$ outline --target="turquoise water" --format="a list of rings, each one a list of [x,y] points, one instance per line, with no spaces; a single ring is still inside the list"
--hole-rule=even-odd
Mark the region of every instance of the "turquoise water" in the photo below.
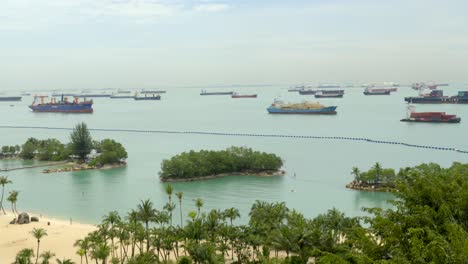
[[[193,199],[200,197],[205,201],[204,209],[238,207],[245,219],[254,200],[285,201],[290,208],[294,208],[311,217],[335,207],[353,216],[362,214],[361,207],[388,207],[387,200],[393,197],[389,194],[360,192],[346,189],[344,185],[352,180],[350,172],[353,165],[365,170],[378,161],[386,167],[397,168],[416,165],[425,162],[436,162],[448,167],[454,161],[466,162],[468,155],[455,152],[412,148],[402,146],[350,141],[307,139],[213,136],[205,135],[156,134],[93,131],[92,136],[97,139],[113,138],[123,143],[129,154],[128,167],[109,170],[42,174],[42,168],[4,172],[14,183],[7,188],[21,191],[17,208],[96,224],[107,211],[116,210],[123,213],[135,208],[139,200],[149,198],[161,209],[167,200],[163,185],[158,178],[161,161],[183,151],[205,149],[221,149],[230,146],[248,146],[259,150],[277,153],[284,159],[287,175],[283,177],[229,177],[204,181],[174,184],[175,190],[184,192],[183,208],[185,213],[195,209]],[[26,107],[33,99],[27,96],[19,103],[0,102],[1,125],[72,127],[78,122],[85,121],[90,128],[120,128],[129,129],[226,132],[361,137],[468,149],[466,138],[467,125],[463,118],[468,117],[468,105],[417,105],[417,111],[445,111],[462,116],[462,124],[416,124],[399,122],[406,114],[406,106],[402,97],[417,94],[412,89],[404,88],[390,96],[363,96],[361,88],[347,89],[344,99],[320,99],[321,104],[338,106],[338,116],[319,116],[267,115],[266,108],[278,95],[285,101],[317,100],[311,96],[304,96],[288,92],[285,87],[233,88],[240,93],[259,93],[258,99],[232,99],[227,96],[199,96],[200,89],[169,89],[167,94],[163,94],[161,101],[136,102],[130,99],[95,98],[95,114],[76,114],[33,113]],[[0,145],[21,144],[29,137],[44,138],[54,137],[67,142],[69,131],[55,130],[11,129],[0,128]],[[15,167],[27,161],[0,161],[0,167]],[[467,87],[445,89],[445,93],[449,95]]]

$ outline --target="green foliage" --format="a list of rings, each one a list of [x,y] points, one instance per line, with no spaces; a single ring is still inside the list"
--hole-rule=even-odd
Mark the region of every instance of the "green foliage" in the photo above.
[[[177,261],[177,264],[191,264],[193,263],[191,258],[187,256],[181,256],[183,257],[179,257]]]
[[[377,185],[380,187],[385,187],[394,188],[395,186],[396,175],[394,169],[388,168],[382,168],[380,163],[376,163],[371,169],[366,172],[362,172],[357,168],[353,166],[351,174],[354,175],[354,180],[362,185]]]
[[[175,226],[169,224],[171,220],[167,212],[172,212],[173,207],[158,211],[150,200],[141,201],[136,210],[132,210],[125,219],[120,217],[117,212],[111,212],[104,217],[97,230],[75,244],[79,249],[80,256],[85,256],[87,262],[108,263],[113,258],[118,258],[126,264],[172,263],[169,256],[175,256],[179,263],[215,264],[220,263],[296,264],[309,263],[313,258],[316,263],[354,263],[358,264],[385,263],[432,263],[437,264],[447,263],[462,264],[468,262],[468,165],[455,163],[449,168],[445,169],[435,164],[423,164],[417,167],[401,169],[395,181],[397,192],[393,208],[384,210],[379,208],[365,209],[370,214],[365,217],[351,218],[334,208],[311,219],[305,217],[300,213],[287,207],[285,203],[273,203],[257,201],[251,207],[248,224],[242,225],[232,225],[231,220],[239,216],[237,209],[203,211],[204,202],[200,199],[194,200],[198,211],[190,213],[185,225]],[[22,252],[18,258],[26,260],[31,258],[31,252]],[[166,189],[169,200],[174,191],[171,186]],[[377,166],[376,170],[385,171]]]
[[[56,139],[52,139],[40,140],[33,138],[29,138],[23,145],[19,154],[20,157],[24,159],[36,159],[44,161],[59,161],[68,159],[70,153],[70,149],[66,146]]]
[[[255,151],[249,148],[239,147],[232,147],[221,151],[210,151],[202,150],[197,152],[193,151],[182,153],[162,162],[160,175],[162,179],[177,178],[190,178],[227,173],[256,173],[268,171],[275,171],[281,168],[283,164],[282,159],[275,155],[263,152]]]
[[[31,258],[32,258],[36,255],[34,255],[34,250],[29,248],[25,248],[18,252],[16,256],[15,261],[13,264],[30,264],[32,263]]]
[[[128,157],[128,155],[124,147],[119,143],[111,139],[105,139],[100,142],[92,144],[99,149],[95,149],[100,155],[93,159],[89,164],[93,166],[98,165],[112,164],[116,164],[121,162]]]
[[[19,153],[20,149],[20,146],[18,145],[14,145],[16,146],[2,146],[1,148],[0,157],[10,157],[14,156]]]
[[[86,124],[84,123],[80,123],[75,126],[75,127],[70,136],[70,140],[71,144],[72,154],[77,156],[81,161],[85,161],[85,160],[87,156],[91,151],[93,145],[92,143],[92,139]]]

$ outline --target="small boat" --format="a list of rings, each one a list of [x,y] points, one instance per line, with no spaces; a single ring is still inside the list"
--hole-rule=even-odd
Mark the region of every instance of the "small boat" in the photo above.
[[[387,89],[372,89],[366,88],[363,93],[365,95],[390,95],[391,91]]]
[[[207,92],[206,90],[202,90],[200,94],[201,95],[231,95],[235,92],[230,91],[228,92]]]
[[[234,92],[231,96],[231,98],[257,98],[257,94],[249,94],[243,95],[235,93]]]
[[[20,96],[0,96],[0,101],[21,101],[22,97]]]
[[[342,98],[344,94],[342,93],[328,93],[318,92],[314,95],[316,99],[317,98]]]
[[[460,123],[461,119],[462,118],[455,116],[457,115],[451,115],[447,114],[444,112],[414,112],[415,108],[413,106],[409,106],[408,109],[408,117],[399,121],[406,122],[417,122],[438,123]]]
[[[134,100],[161,100],[161,96],[158,94],[146,94],[139,96],[140,95],[136,95],[134,98]]]
[[[320,114],[333,115],[337,113],[336,110],[337,106],[324,106],[318,103],[309,102],[297,103],[285,103],[276,99],[271,106],[267,108],[268,113],[271,114],[316,114],[314,115]]]

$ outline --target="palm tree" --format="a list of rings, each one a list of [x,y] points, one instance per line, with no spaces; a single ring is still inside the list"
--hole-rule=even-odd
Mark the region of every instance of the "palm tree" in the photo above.
[[[85,254],[85,253],[84,249],[80,248],[76,251],[76,254],[80,256],[80,264],[84,263],[83,262],[83,257]]]
[[[141,204],[138,205],[138,213],[139,219],[145,223],[146,232],[147,252],[148,252],[150,247],[149,232],[149,222],[151,222],[155,221],[156,213],[156,209],[153,208],[153,203],[148,199],[144,201],[142,199]]]
[[[182,204],[183,192],[177,192],[176,195],[179,201],[179,205],[180,217],[180,222],[181,224],[180,226],[182,229],[183,225],[183,219],[182,208]]]
[[[0,185],[2,185],[2,192],[0,202],[0,207],[4,214],[6,214],[5,210],[3,206],[4,191],[6,183],[7,184],[12,183],[12,181],[7,178],[9,177],[5,176],[0,176]]]
[[[173,186],[170,184],[166,184],[165,187],[165,191],[168,196],[168,201],[169,201],[167,205],[166,204],[167,208],[165,209],[167,209],[169,213],[170,219],[170,224],[172,227],[172,212],[175,208],[175,205],[172,204],[172,202]],[[170,209],[172,209],[173,210],[168,210]]]
[[[31,262],[31,258],[34,257],[34,253],[33,249],[25,248],[23,249],[17,253],[14,264],[30,264]]]
[[[61,260],[57,259],[56,262],[57,260],[57,264],[75,264],[75,262],[74,262],[70,259],[65,259]]]
[[[50,251],[46,251],[44,252],[39,256],[43,259],[42,260],[41,264],[48,264],[50,263],[49,260],[56,255]]]
[[[31,232],[31,233],[37,240],[37,246],[36,257],[36,261],[35,263],[37,264],[38,260],[40,254],[39,253],[40,241],[42,237],[47,236],[47,233],[45,229],[41,228],[34,228]]]
[[[233,207],[230,208],[225,210],[224,213],[225,217],[226,217],[230,219],[230,224],[232,227],[233,223],[233,220],[241,216],[238,209]]]
[[[88,253],[90,249],[91,245],[90,238],[88,237],[83,238],[85,239],[80,239],[75,242],[74,245],[75,246],[80,248],[77,250],[82,250],[85,257],[86,263],[87,264],[88,264]]]
[[[16,217],[17,212],[16,208],[16,204],[18,199],[18,196],[19,192],[17,191],[11,191],[8,196],[7,199],[11,204],[12,211],[15,215]]]
[[[200,210],[202,206],[203,208],[204,203],[202,199],[201,198],[197,198],[195,201],[195,204],[197,208],[198,214],[197,214],[199,218],[200,214]]]
[[[359,169],[360,168],[354,167],[353,166],[351,174],[355,176],[354,177],[355,181],[359,182],[360,180],[361,173]]]
[[[114,257],[114,226],[119,223],[121,222],[121,218],[118,213],[117,211],[112,211],[107,214],[109,215],[104,216],[103,223],[103,224],[108,225],[110,225],[109,231],[111,240],[112,257]]]
[[[378,183],[380,182],[380,180],[382,173],[383,170],[381,164],[378,162],[376,162],[374,166],[373,167],[373,168],[375,172],[375,182]]]
[[[109,256],[110,252],[110,250],[109,246],[105,243],[101,243],[99,244],[94,246],[92,253],[93,258],[97,260],[102,260],[102,264],[105,264],[108,256]]]

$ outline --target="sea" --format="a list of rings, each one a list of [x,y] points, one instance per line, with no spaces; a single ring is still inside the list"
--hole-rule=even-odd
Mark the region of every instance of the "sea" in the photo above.
[[[266,134],[326,137],[353,137],[468,150],[467,131],[468,105],[416,105],[416,111],[443,111],[460,116],[463,122],[457,124],[404,123],[399,120],[406,117],[407,105],[403,100],[405,96],[416,96],[418,92],[408,87],[400,87],[398,91],[388,96],[363,96],[363,88],[345,88],[345,98],[316,99],[311,95],[300,95],[296,92],[288,92],[288,86],[226,87],[204,89],[208,91],[233,91],[243,94],[258,93],[258,98],[233,99],[229,96],[200,96],[200,88],[168,88],[161,101],[136,101],[132,99],[94,98],[94,114],[33,113],[28,107],[33,98],[26,95],[21,102],[0,102],[0,145],[22,144],[29,136],[41,139],[56,138],[64,142],[69,142],[70,130],[41,128],[73,128],[78,122],[85,122],[90,129],[107,129],[101,131],[91,130],[93,139],[112,138],[122,143],[128,151],[128,166],[121,168],[44,174],[41,168],[7,171],[0,171],[0,175],[7,176],[14,182],[6,186],[6,193],[12,190],[20,191],[17,206],[18,210],[89,223],[97,224],[107,212],[116,210],[122,215],[137,207],[141,200],[150,199],[158,209],[162,209],[168,199],[158,175],[162,161],[184,151],[207,149],[219,150],[232,146],[243,146],[279,155],[283,159],[286,175],[273,177],[234,176],[195,182],[173,183],[174,192],[183,192],[182,212],[184,218],[190,210],[196,210],[194,199],[203,198],[203,211],[237,207],[242,215],[237,223],[247,223],[250,207],[257,200],[272,202],[285,202],[290,209],[295,209],[308,217],[314,217],[334,207],[349,216],[366,215],[361,209],[371,207],[390,208],[388,201],[395,198],[391,193],[358,191],[344,188],[352,180],[351,169],[355,166],[365,171],[378,161],[385,167],[397,169],[424,163],[434,162],[446,167],[455,162],[467,162],[468,154],[455,151],[419,148],[396,144],[374,143],[370,141],[321,138],[243,136],[224,135],[221,133],[238,134]],[[266,110],[276,97],[287,102],[318,101],[326,106],[337,105],[338,115],[269,115]],[[0,168],[12,168],[38,163],[33,161],[0,160]],[[468,90],[465,85],[452,85],[443,89],[446,95],[454,95],[460,90]],[[207,132],[216,134],[170,133],[149,133],[111,130],[125,130],[185,132]],[[180,220],[178,202],[173,221]]]

